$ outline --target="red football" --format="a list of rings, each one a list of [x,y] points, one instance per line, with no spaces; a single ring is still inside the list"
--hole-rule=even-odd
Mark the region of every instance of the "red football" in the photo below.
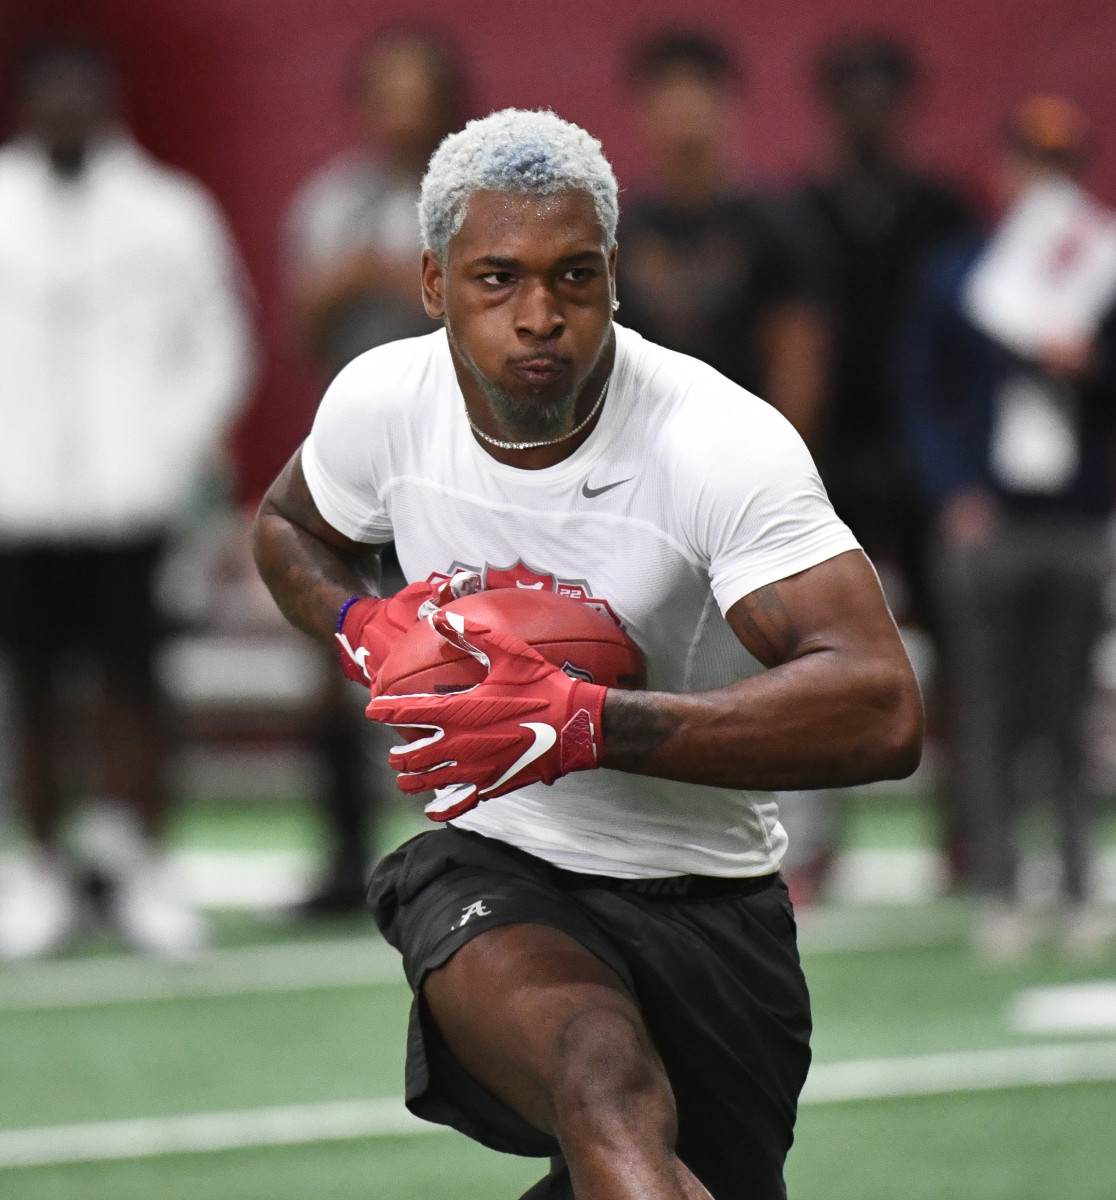
[[[500,588],[481,592],[454,601],[444,607],[498,631],[514,634],[535,648],[545,659],[579,679],[610,687],[637,689],[646,686],[646,669],[641,651],[610,616],[584,602],[550,592],[527,589]],[[476,685],[484,678],[484,668],[473,656],[443,640],[425,619],[401,638],[383,663],[376,681],[379,694],[447,694]]]

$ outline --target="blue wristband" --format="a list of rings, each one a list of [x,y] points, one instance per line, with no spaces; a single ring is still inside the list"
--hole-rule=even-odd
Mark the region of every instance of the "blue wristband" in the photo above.
[[[347,600],[341,608],[337,619],[336,628],[336,632],[339,636],[343,631],[343,623],[348,612],[353,605],[364,597],[354,595]]]

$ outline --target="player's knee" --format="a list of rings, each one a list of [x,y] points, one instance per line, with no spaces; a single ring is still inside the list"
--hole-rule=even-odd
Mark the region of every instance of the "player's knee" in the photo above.
[[[576,1143],[597,1143],[652,1138],[673,1144],[676,1119],[674,1101],[666,1074],[636,1015],[610,1006],[586,1010],[571,1020],[562,1033],[559,1077],[555,1085],[554,1104],[557,1132],[567,1151]]]

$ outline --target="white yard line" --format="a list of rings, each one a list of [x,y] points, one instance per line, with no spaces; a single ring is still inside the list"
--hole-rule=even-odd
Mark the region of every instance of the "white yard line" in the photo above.
[[[218,1112],[0,1131],[0,1167],[34,1166],[217,1151],[257,1147],[436,1132],[440,1129],[419,1120],[406,1111],[401,1099],[387,1098]]]
[[[321,941],[287,942],[211,951],[192,963],[171,963],[127,954],[0,966],[0,1013],[311,990],[392,985],[405,981],[398,953],[374,936]],[[942,944],[956,939],[959,927],[956,913],[922,914],[916,919],[907,911],[841,909],[807,912],[800,922],[800,944],[804,954],[889,950]]]
[[[942,1053],[893,1058],[865,1059],[814,1065],[800,1101],[805,1104],[903,1097],[1036,1086],[1116,1081],[1116,1040],[1095,1042],[1014,1047],[976,1051]]]
[[[129,954],[6,965],[0,966],[0,1013],[325,989],[394,985],[404,982],[400,956],[374,935],[325,941],[287,942],[211,951],[193,963],[168,963]],[[800,945],[805,956],[833,953],[890,951],[952,943],[964,934],[966,910],[950,906],[916,913],[906,909],[826,906],[800,914]],[[1111,1012],[1105,1023],[1091,1027],[1086,1022],[1071,1028],[1051,1024],[1045,1028],[1028,1006],[1026,1017],[1014,1016],[1015,1028],[1034,1033],[1075,1032],[1082,1035],[1108,1033],[1114,1027]]]
[[[99,1005],[333,988],[361,987],[400,983],[404,978],[399,955],[378,937],[292,942],[213,951],[192,963],[166,963],[129,955],[5,966],[0,972],[0,1012],[25,1011]]]
[[[20,1129],[0,1131],[0,1168],[24,1167],[380,1137],[448,1132],[446,1127],[427,1124],[411,1116],[397,1097]],[[821,1064],[814,1066],[802,1097],[803,1105],[1024,1087],[1116,1081],[1116,1044],[1115,1040],[1071,1045],[1052,1045]]]
[[[1023,1033],[1092,1035],[1116,1034],[1116,980],[1102,980],[1074,984],[1026,989],[1015,997],[1009,1007],[1008,1018],[1011,1027]]]
[[[286,942],[210,951],[195,962],[169,963],[128,954],[5,965],[0,969],[0,1013],[308,990],[390,985],[404,982],[400,956],[375,935],[324,941]],[[956,938],[958,926],[956,913],[922,914],[915,920],[909,910],[823,909],[803,915],[800,941],[805,954],[889,949],[937,944]]]

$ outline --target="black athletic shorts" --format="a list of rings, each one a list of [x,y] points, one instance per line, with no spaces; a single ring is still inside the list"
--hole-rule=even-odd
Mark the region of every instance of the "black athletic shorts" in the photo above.
[[[521,1155],[553,1158],[552,1174],[526,1195],[533,1200],[573,1200],[557,1140],[532,1126],[478,1083],[451,1057],[420,999],[424,979],[474,936],[506,923],[534,923],[562,930],[612,968],[633,994],[670,1079],[678,1108],[678,1155],[718,1200],[781,1200],[786,1195],[781,1170],[792,1142],[797,1100],[809,1066],[810,1003],[797,952],[793,912],[781,876],[731,880],[690,876],[630,881],[564,871],[501,842],[451,827],[419,835],[382,860],[373,875],[368,899],[384,937],[403,954],[405,972],[416,997],[411,1010],[406,1069],[406,1103],[417,1116],[455,1128],[490,1148]]]
[[[147,670],[162,630],[153,598],[153,577],[162,548],[158,541],[147,540],[113,547],[73,546],[38,546],[0,551],[0,647],[13,656],[33,655],[39,660],[75,650],[91,651],[138,670]]]

